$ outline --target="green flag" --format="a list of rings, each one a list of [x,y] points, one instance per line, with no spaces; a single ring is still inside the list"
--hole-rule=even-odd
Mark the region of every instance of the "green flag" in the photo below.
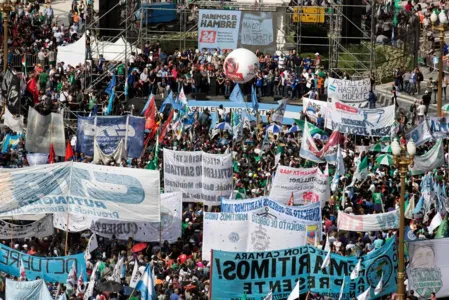
[[[381,193],[373,193],[373,199],[374,204],[382,204],[382,202]]]
[[[307,123],[309,131],[311,135],[312,136],[316,134],[324,135],[327,136],[328,134],[324,131],[312,124],[312,123],[309,122]],[[295,123],[297,124],[299,129],[302,131],[304,130],[305,122],[304,120],[296,119],[294,119]]]
[[[447,214],[446,214],[436,233],[435,238],[445,238],[449,237],[449,233],[448,218]]]
[[[368,156],[365,156],[362,161],[358,165],[353,177],[353,181],[357,180],[361,181],[365,180],[368,175]]]
[[[245,291],[244,294],[242,298],[242,300],[247,300],[247,295]]]
[[[158,161],[159,143],[159,135],[157,135],[156,138],[156,142],[154,156],[153,160],[150,161],[146,167],[146,169],[153,170],[157,170],[158,168]]]

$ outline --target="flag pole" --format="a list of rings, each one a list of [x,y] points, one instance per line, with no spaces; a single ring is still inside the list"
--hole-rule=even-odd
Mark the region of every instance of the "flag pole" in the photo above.
[[[14,248],[14,241],[13,243],[14,235],[14,225],[13,220],[14,222],[14,216],[12,216],[12,219],[11,222],[12,220],[11,224],[12,222],[11,226],[12,224],[11,229],[12,227],[11,234],[11,248]]]
[[[69,227],[69,211],[67,208],[67,214],[66,229],[65,246],[65,256],[67,256],[68,250],[68,243]]]

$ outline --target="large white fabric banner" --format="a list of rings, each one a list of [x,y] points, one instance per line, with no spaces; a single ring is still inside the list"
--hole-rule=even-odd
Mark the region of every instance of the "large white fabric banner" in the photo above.
[[[6,287],[5,294],[5,299],[8,300],[54,300],[50,293],[44,280],[43,279],[31,281],[16,281],[6,278],[6,282],[5,287]]]
[[[449,296],[449,260],[447,254],[449,247],[449,238],[441,238],[443,239],[422,240],[408,243],[408,249],[410,260],[407,268],[408,286],[408,290],[415,290],[415,296],[425,299],[429,299],[433,291],[438,299]]]
[[[159,171],[153,171],[142,169],[121,168],[80,163],[66,162],[19,169],[0,169],[0,217],[27,214],[68,213],[85,216],[90,216],[118,221],[137,221],[160,222],[160,186]]]
[[[216,202],[220,200],[220,197],[229,197],[233,191],[233,174],[232,155],[231,153],[222,155],[218,154],[214,154],[202,153],[202,200],[205,202]]]
[[[319,223],[315,222],[298,222],[298,220],[291,217],[284,219],[279,219],[274,215],[267,213],[256,214],[252,213],[205,213],[204,220],[202,259],[210,261],[211,250],[236,251],[245,251],[249,252],[254,251],[267,251],[283,249],[286,247],[296,247],[306,245],[307,225]]]
[[[202,152],[196,152],[176,151],[164,149],[164,193],[181,191],[183,194],[183,201],[188,202],[200,202],[202,189],[201,185],[202,181]]]
[[[370,215],[354,215],[345,213],[341,211],[338,213],[337,224],[338,229],[341,230],[361,232],[377,231],[384,230],[395,229],[399,228],[399,211],[395,210],[390,212]]]
[[[423,174],[429,171],[432,171],[444,165],[444,157],[443,140],[439,139],[431,149],[427,152],[419,156],[415,156],[414,161],[413,167],[410,167],[410,170],[413,175]]]
[[[33,237],[40,238],[52,235],[54,234],[53,220],[51,215],[47,215],[41,219],[25,225],[18,225],[10,223],[0,220],[0,239],[8,239],[15,238],[19,239],[24,238],[29,238]]]
[[[371,109],[354,107],[335,100],[329,104],[328,113],[326,120],[326,128],[333,130],[337,130],[344,134],[354,134],[368,136],[390,136],[391,132],[391,128],[395,120],[395,105]]]
[[[275,200],[283,204],[287,204],[293,192],[293,198],[294,204],[306,204],[320,202],[323,207],[326,200],[328,202],[330,195],[330,189],[328,175],[323,174],[318,167],[312,168],[295,168],[278,165],[270,193],[270,198]]]
[[[315,122],[318,117],[318,114],[321,114],[321,117],[326,118],[327,114],[327,112],[328,102],[325,101],[315,100],[308,98],[303,98],[303,112],[309,117],[310,121]]]
[[[171,243],[176,242],[181,235],[182,219],[182,192],[161,194],[161,212],[162,232],[160,233],[160,222],[120,222],[109,220],[69,214],[69,218],[67,220],[67,214],[55,214],[53,222],[55,228],[71,232],[78,232],[90,229],[93,232],[102,237],[110,238],[114,235],[116,239],[122,240],[126,240],[130,237],[137,241],[146,242],[157,242],[166,240]]]
[[[329,78],[328,87],[328,97],[334,99],[347,103],[357,103],[362,102],[368,100],[369,96],[369,92],[371,88],[370,79],[368,78],[361,80],[357,80],[353,81],[333,78]]]

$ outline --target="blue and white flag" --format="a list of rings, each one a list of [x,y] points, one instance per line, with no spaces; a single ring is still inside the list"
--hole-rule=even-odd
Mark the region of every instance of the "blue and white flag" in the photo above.
[[[257,98],[257,95],[255,90],[254,85],[252,85],[252,89],[251,98],[252,106],[253,110],[257,113],[256,114],[258,113],[259,105]]]
[[[142,300],[152,300],[156,299],[155,283],[153,276],[152,271],[150,264],[147,264],[145,271],[143,275],[135,288],[140,292]]]
[[[116,85],[116,74],[114,73],[105,91],[105,93],[109,95],[112,94]]]
[[[284,116],[286,109],[287,103],[287,99],[282,99],[284,100],[279,100],[278,103],[279,105],[272,116],[272,121],[282,123],[284,118]]]
[[[240,88],[239,84],[235,84],[235,85],[229,98],[230,101],[233,102],[240,103],[244,103],[244,98]]]
[[[105,111],[105,115],[110,115],[112,113],[113,107],[113,102],[115,97],[115,93],[114,90],[113,90],[109,97],[108,104],[108,105]]]
[[[141,112],[141,115],[143,115],[149,106],[152,99],[154,97],[153,93],[150,93],[150,94],[146,103],[144,107]]]
[[[172,104],[172,108],[180,110],[181,109],[181,105],[176,102],[173,97],[173,92],[170,92],[170,93],[164,101],[161,106],[159,110],[161,113],[164,111],[166,106],[170,104],[171,106]]]

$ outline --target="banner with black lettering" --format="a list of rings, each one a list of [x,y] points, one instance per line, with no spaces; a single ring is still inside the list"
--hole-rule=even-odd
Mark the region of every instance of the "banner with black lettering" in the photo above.
[[[333,78],[329,78],[328,89],[328,97],[346,103],[358,103],[367,101],[369,97],[369,92],[371,88],[370,78],[366,78],[361,80],[349,80]]]
[[[25,225],[18,225],[1,220],[0,221],[0,239],[9,239],[14,238],[18,239],[25,238],[29,238],[33,237],[40,238],[52,235],[54,234],[53,220],[51,215],[47,215],[41,219]],[[20,220],[20,217],[16,218]]]
[[[233,192],[233,173],[232,154],[209,154],[203,152],[202,157],[202,200],[205,202],[216,202],[220,200],[220,197],[228,198]]]
[[[13,276],[20,277],[20,263],[23,262],[27,280],[33,280],[39,278],[44,280],[47,282],[55,282],[66,283],[67,278],[74,261],[76,265],[77,276],[83,275],[83,280],[87,281],[86,268],[86,263],[84,259],[84,253],[74,255],[59,257],[40,257],[32,255],[28,255],[20,251],[15,250],[0,243],[0,250],[2,256],[0,260],[0,271],[4,272]]]
[[[44,280],[41,279],[32,281],[16,281],[6,278],[6,283],[5,298],[8,300],[54,300],[50,293]]]
[[[395,240],[390,238],[382,247],[361,257],[361,267],[362,271],[357,279],[351,280],[349,276],[360,259],[354,256],[348,257],[331,253],[329,265],[322,269],[323,262],[328,253],[311,246],[306,246],[281,250],[262,252],[231,252],[214,250],[211,270],[212,276],[210,299],[218,300],[239,299],[246,294],[247,299],[263,300],[271,290],[273,299],[287,299],[297,282],[299,280],[299,293],[304,294],[309,293],[318,293],[323,296],[332,299],[339,299],[342,284],[345,280],[342,299],[353,299],[370,288],[370,295],[367,299],[372,299],[393,293],[397,291],[396,278],[398,263]],[[374,290],[382,279],[382,288],[379,294],[375,295]]]

